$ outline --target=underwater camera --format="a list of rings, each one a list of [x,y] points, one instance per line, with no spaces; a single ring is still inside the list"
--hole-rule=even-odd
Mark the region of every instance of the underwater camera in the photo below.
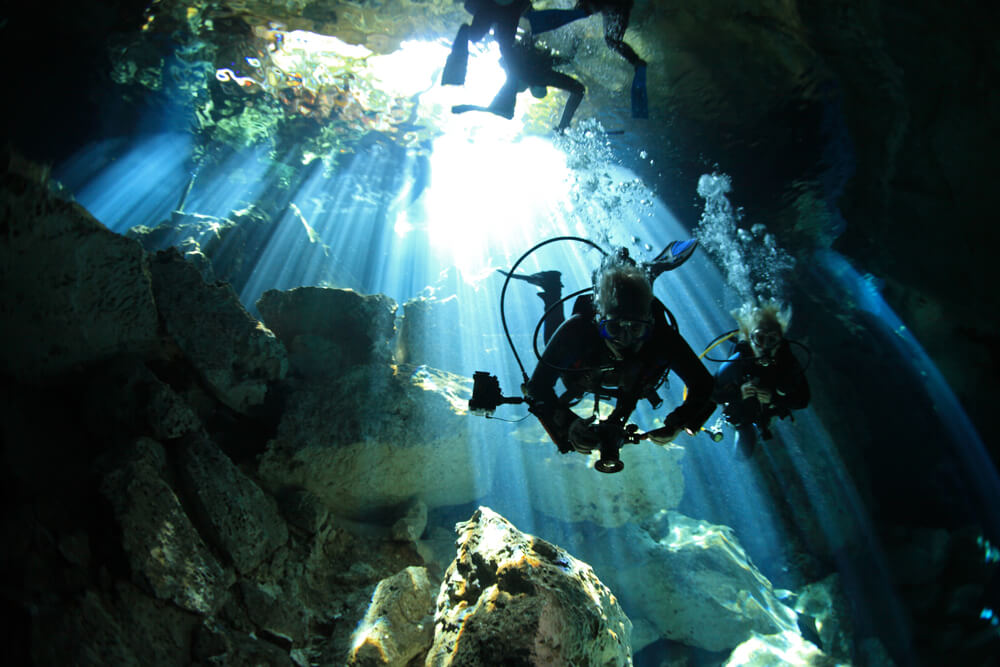
[[[485,371],[475,371],[473,378],[473,392],[469,402],[469,409],[473,414],[490,417],[498,406],[502,404],[517,404],[525,402],[524,397],[503,397],[497,377]]]

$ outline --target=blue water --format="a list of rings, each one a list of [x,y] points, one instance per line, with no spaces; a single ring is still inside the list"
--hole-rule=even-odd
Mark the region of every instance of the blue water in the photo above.
[[[703,248],[679,271],[661,276],[654,287],[696,353],[735,324],[729,312],[749,300],[777,299],[796,307],[795,272],[826,288],[843,307],[843,322],[861,324],[882,349],[887,368],[907,379],[913,401],[948,453],[946,493],[960,487],[969,497],[954,504],[972,515],[987,537],[1000,536],[995,500],[1000,494],[997,474],[975,429],[943,377],[906,326],[879,295],[877,285],[829,247],[793,257],[762,221],[743,220],[727,174],[705,173],[690,198],[698,200],[703,214],[694,229],[684,226],[650,186],[620,163],[627,149],[597,123],[578,121],[567,137],[514,135],[501,119],[484,118],[472,134],[467,127],[435,137],[422,157],[379,140],[362,146],[334,172],[318,162],[292,170],[275,162],[269,146],[234,152],[218,164],[200,166],[191,134],[168,132],[86,146],[55,169],[55,175],[93,215],[115,232],[164,223],[179,209],[222,223],[258,206],[272,222],[246,250],[256,262],[236,289],[250,313],[263,291],[319,284],[388,295],[400,304],[417,297],[458,298],[452,337],[440,339],[440,369],[467,377],[477,370],[493,372],[507,395],[517,394],[523,377],[504,336],[499,309],[502,279],[495,269],[509,267],[531,246],[553,236],[583,236],[609,249],[624,245],[635,258],[649,259],[672,240],[697,236]],[[779,587],[804,581],[796,551],[815,549],[837,568],[863,608],[856,620],[861,628],[876,628],[891,646],[906,645],[907,621],[892,586],[874,521],[881,508],[867,506],[866,488],[856,486],[834,434],[846,431],[828,420],[839,408],[830,402],[798,412],[793,422],[780,422],[754,465],[735,460],[730,430],[721,444],[701,435],[685,444],[683,513],[733,527],[755,564]],[[557,534],[565,548],[586,561],[599,549],[602,562],[627,562],[630,550],[625,533],[601,532],[591,520],[569,531],[538,510],[527,470],[555,452],[518,439],[535,424],[471,418],[474,440],[492,442],[493,454],[481,460],[485,482],[479,499],[528,532]],[[566,293],[588,286],[600,256],[583,244],[568,242],[547,246],[526,259],[521,271],[561,270]],[[514,284],[504,305],[513,343],[529,373],[534,364],[532,335],[542,306],[531,288]],[[681,398],[683,386],[675,379],[661,392],[667,403],[657,414],[643,405],[634,418],[645,429]],[[905,504],[926,487],[894,479],[885,481]],[[804,544],[794,517],[812,516],[811,536],[824,535],[828,544]],[[626,469],[634,485],[660,484],[656,469]],[[468,507],[436,509],[440,522],[467,517]],[[806,322],[793,321],[790,336],[823,336]],[[512,406],[496,416],[517,421],[526,415],[522,406]],[[905,423],[887,438],[922,438]],[[900,456],[897,475],[921,476]],[[218,232],[207,221],[196,239],[203,243]],[[875,449],[888,441],[878,426],[858,424],[883,437],[870,443]],[[593,495],[600,501],[602,479],[593,473]],[[817,359],[817,368],[852,361]],[[839,551],[830,544],[851,544],[855,550]],[[788,492],[776,498],[776,482]]]

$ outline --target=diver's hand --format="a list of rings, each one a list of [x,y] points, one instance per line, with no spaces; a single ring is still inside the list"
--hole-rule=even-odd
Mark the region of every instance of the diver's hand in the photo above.
[[[772,392],[765,388],[761,387],[757,387],[755,393],[756,397],[758,401],[761,405],[767,405],[771,403],[773,396]]]
[[[571,424],[568,431],[568,438],[574,449],[578,452],[587,454],[600,446],[600,437],[597,431],[590,427],[595,417],[585,419],[577,417]]]
[[[761,405],[767,405],[773,400],[773,393],[769,389],[757,386],[753,381],[745,382],[741,387],[741,394],[743,399],[756,398]]]
[[[682,428],[676,428],[665,426],[648,432],[645,435],[655,443],[661,445],[665,445],[671,442],[678,436]]]

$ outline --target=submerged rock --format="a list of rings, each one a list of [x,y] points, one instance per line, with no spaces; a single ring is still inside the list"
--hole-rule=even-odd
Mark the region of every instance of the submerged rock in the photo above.
[[[393,576],[379,582],[372,596],[371,604],[355,635],[351,652],[347,664],[351,667],[406,667],[414,657],[428,650],[431,645],[434,631],[433,612],[437,587],[431,583],[426,568],[411,566]]]
[[[672,511],[663,513],[645,529],[629,526],[631,548],[628,561],[618,569],[618,581],[642,614],[654,624],[665,638],[712,651],[731,649],[750,638],[752,633],[767,635],[789,632],[798,635],[796,613],[777,598],[770,583],[755,567],[729,528],[689,518]]]
[[[116,235],[91,216],[82,206],[55,196],[48,187],[44,171],[6,155],[0,168],[0,289],[0,371],[32,383],[122,354],[147,354],[159,345],[159,325],[152,291],[148,260],[138,243]]]
[[[597,451],[588,459],[576,454],[558,455],[550,442],[545,445],[548,456],[523,468],[534,507],[552,517],[570,522],[589,521],[604,527],[616,527],[647,518],[659,510],[677,508],[683,496],[685,486],[681,466],[684,448],[672,445],[661,447],[647,442],[623,448],[621,457],[626,469],[613,475],[600,474],[592,467],[598,456]],[[533,424],[529,428],[543,436],[540,427]]]
[[[489,472],[479,461],[489,444],[470,441],[468,417],[460,413],[444,391],[426,384],[424,374],[407,374],[386,365],[353,366],[339,376],[319,378],[297,384],[289,394],[276,436],[259,460],[258,474],[269,488],[296,487],[306,489],[320,499],[329,511],[345,517],[358,518],[373,511],[419,500],[429,507],[467,503],[476,499],[489,482]]]
[[[317,287],[301,287],[286,291],[269,290],[255,303],[266,324],[286,346],[293,369],[302,376],[336,376],[349,366],[392,362],[392,353],[389,343],[395,334],[395,303],[384,295],[362,295],[352,290]]]
[[[231,571],[224,569],[212,553],[189,518],[176,494],[165,480],[167,461],[163,447],[148,438],[136,442],[124,461],[105,475],[102,490],[112,505],[121,530],[123,548],[137,584],[148,587],[157,598],[174,602],[178,607],[202,614],[214,613],[228,598],[227,590],[235,579]]]
[[[156,254],[152,262],[153,286],[157,306],[167,331],[194,367],[203,381],[213,392],[218,400],[237,412],[246,413],[265,402],[269,383],[285,376],[288,364],[285,349],[272,333],[250,316],[240,303],[232,287],[226,284],[206,284],[195,267],[181,258],[175,249]]]
[[[194,439],[181,448],[179,466],[187,494],[202,521],[203,529],[215,545],[227,554],[242,575],[250,572],[288,540],[288,529],[277,509],[277,504],[271,496],[266,495],[254,481],[248,477],[211,441],[203,437]]]
[[[597,579],[590,567],[553,544],[523,533],[490,508],[479,507],[468,521],[458,525],[457,555],[446,574],[437,601],[434,643],[425,663],[430,667],[454,665],[569,665],[602,667],[632,665],[630,638],[632,626],[609,589]]]

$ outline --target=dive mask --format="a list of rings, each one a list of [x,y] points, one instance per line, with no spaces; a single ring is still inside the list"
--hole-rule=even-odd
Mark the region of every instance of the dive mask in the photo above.
[[[632,341],[645,340],[651,334],[653,327],[653,322],[648,320],[637,320],[617,318],[607,318],[599,320],[599,330],[602,337],[609,340],[616,340],[627,339]]]
[[[782,335],[778,331],[757,329],[751,333],[750,339],[752,343],[761,350],[770,351],[777,347],[782,340]]]

